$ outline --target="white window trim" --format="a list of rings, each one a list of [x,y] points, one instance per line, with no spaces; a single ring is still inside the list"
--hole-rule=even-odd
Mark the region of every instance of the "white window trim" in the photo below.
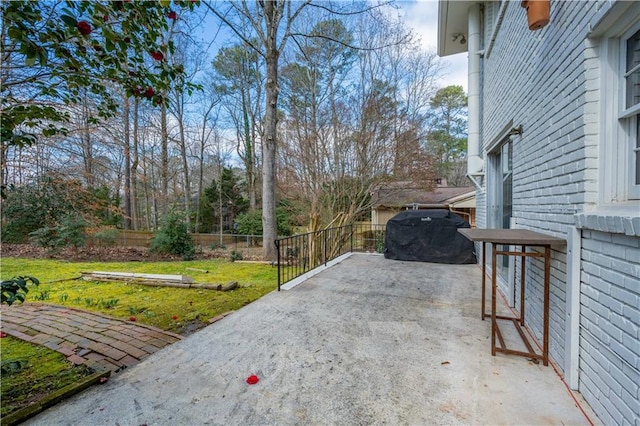
[[[624,81],[626,72],[627,40],[637,32],[640,31],[640,20],[632,26],[619,38],[620,42],[620,49],[619,53],[620,63],[619,67],[620,73],[619,77],[620,81]],[[640,112],[640,103],[629,108],[626,108],[626,85],[621,84],[620,97],[620,111],[619,118],[622,119],[627,118]]]
[[[631,129],[634,119],[628,118],[637,113],[640,108],[636,106],[625,110],[625,98],[624,71],[626,64],[626,40],[640,29],[640,19],[621,28],[615,24],[611,30],[604,33],[600,45],[600,68],[601,118],[600,157],[599,204],[605,206],[626,203],[635,203],[640,197],[640,185],[635,185],[632,173],[634,171],[631,154],[633,147]],[[616,100],[606,94],[616,94]],[[622,163],[626,163],[624,167],[620,167]]]
[[[598,88],[600,92],[599,173],[599,197],[594,207],[578,213],[574,216],[576,229],[588,229],[640,237],[640,200],[619,201],[626,199],[620,191],[624,189],[627,182],[623,177],[621,182],[619,160],[628,154],[629,140],[624,146],[619,139],[625,132],[620,120],[620,104],[609,97],[607,102],[606,93],[618,94],[618,100],[622,101],[619,75],[620,71],[620,38],[633,26],[637,24],[640,13],[640,2],[616,2],[603,4],[589,25],[589,43],[599,51],[600,84]]]
[[[634,115],[640,114],[640,103],[629,108],[626,108],[626,84],[623,83],[626,72],[627,40],[637,32],[640,31],[640,18],[620,37],[620,51],[619,80],[620,84],[619,109],[619,120],[625,120],[621,137],[626,143],[627,148],[626,153],[629,163],[626,168],[625,191],[626,200],[636,200],[640,199],[640,184],[635,184],[635,167],[640,167],[640,164],[634,164],[635,160],[634,149],[637,143],[636,122]]]
[[[639,119],[637,113],[636,116],[631,118],[627,118],[627,151],[627,155],[630,162],[636,161],[636,152],[638,144],[636,138],[640,137],[637,133],[637,122]],[[627,167],[627,198],[630,200],[640,200],[640,184],[636,183],[636,168],[640,167],[640,164],[631,163],[629,167]],[[640,215],[640,208],[637,213]]]

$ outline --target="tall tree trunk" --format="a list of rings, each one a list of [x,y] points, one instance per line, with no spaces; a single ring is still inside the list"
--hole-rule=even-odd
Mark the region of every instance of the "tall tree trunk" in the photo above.
[[[151,222],[152,213],[151,204],[151,200],[149,178],[147,172],[149,168],[149,162],[144,142],[142,145],[142,160],[143,164],[142,171],[144,186],[145,210],[146,229],[151,231],[152,227]]]
[[[82,141],[85,180],[89,188],[94,187],[93,158],[93,152],[91,142],[91,133],[89,125],[89,118],[90,112],[88,103],[88,99],[85,95],[82,107],[82,124],[83,126],[80,137]]]
[[[130,147],[130,110],[129,99],[125,94],[123,105],[124,131],[124,159],[125,163],[124,168],[124,208],[125,212],[124,223],[124,229],[129,230],[131,229],[131,192]]]
[[[207,133],[207,125],[206,127],[207,119],[209,114],[213,108],[212,105],[207,111],[204,116],[202,125],[201,140],[199,156],[198,163],[199,161],[198,188],[197,192],[198,194],[196,209],[196,215],[195,232],[198,233],[200,229],[200,223],[201,219],[200,214],[203,194],[204,168],[204,156],[206,147]]]
[[[7,167],[6,157],[9,144],[4,141],[0,141],[0,189],[4,191],[4,188],[7,183],[8,172]]]
[[[191,185],[189,175],[188,158],[187,154],[185,136],[184,129],[184,125],[182,113],[180,112],[179,117],[178,115],[180,138],[180,147],[183,165],[184,177],[184,201],[185,207],[186,221],[188,232],[191,232],[191,222],[190,205]]]
[[[156,160],[154,147],[152,145],[151,149],[150,168],[151,173],[150,180],[147,181],[147,186],[151,187],[152,206],[153,220],[152,225],[152,229],[156,230],[158,229],[159,217],[160,204],[162,204],[162,200],[159,200],[158,191],[156,190],[155,183],[157,180],[156,167],[155,167],[157,159]]]
[[[139,222],[138,199],[137,174],[137,169],[139,162],[138,144],[139,140],[139,99],[135,97],[134,102],[133,131],[133,160],[131,166],[130,178],[131,180],[131,201],[132,221],[133,229],[138,230],[140,225]]]
[[[223,222],[224,224],[223,217],[223,177],[224,169],[220,153],[219,152],[218,161],[218,168],[219,174],[218,183],[218,187],[219,215],[218,213],[219,221],[219,244],[223,244]]]
[[[249,118],[247,100],[243,90],[242,101],[245,141],[245,159],[244,159],[247,183],[248,184],[249,206],[250,211],[254,211],[256,207],[255,185],[254,154],[254,145],[252,142],[252,133]]]
[[[162,215],[166,215],[168,208],[168,141],[167,118],[167,110],[164,102],[161,107],[161,172],[160,170],[161,178],[161,203],[160,201],[162,212],[161,210]]]
[[[263,227],[263,254],[265,260],[276,260],[277,256],[274,242],[277,237],[276,204],[275,190],[276,184],[276,160],[277,138],[277,105],[279,88],[278,83],[278,68],[279,52],[277,48],[277,30],[282,14],[284,3],[268,1],[264,5],[267,31],[265,53],[267,75],[266,92],[265,127],[265,136],[263,146],[263,180],[262,203],[263,211],[262,215]]]

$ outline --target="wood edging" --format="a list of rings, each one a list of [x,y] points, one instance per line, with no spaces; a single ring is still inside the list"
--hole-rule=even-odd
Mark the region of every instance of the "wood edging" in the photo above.
[[[100,383],[101,379],[108,378],[111,374],[110,369],[101,369],[83,379],[77,383],[71,384],[63,388],[48,395],[42,399],[18,410],[8,415],[4,416],[0,420],[1,426],[11,426],[16,425],[38,414],[61,401],[81,392],[86,389],[95,384]]]

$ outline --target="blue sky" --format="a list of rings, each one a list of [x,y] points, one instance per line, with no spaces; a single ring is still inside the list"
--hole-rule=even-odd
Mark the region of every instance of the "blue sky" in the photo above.
[[[397,3],[401,8],[405,22],[410,27],[422,38],[422,44],[424,48],[435,52],[437,49],[437,30],[438,8],[438,1],[434,0],[422,0],[408,1],[402,0]],[[461,85],[467,92],[467,53],[463,53],[442,58],[448,65],[442,80],[442,86],[453,85]]]
[[[395,4],[401,8],[397,11],[402,15],[407,26],[413,29],[416,34],[421,37],[423,49],[435,52],[437,49],[437,34],[438,0],[397,0]],[[448,65],[441,81],[441,86],[454,85],[461,85],[467,92],[467,53],[463,53],[446,57],[440,59]],[[200,27],[207,35],[205,38],[211,39],[218,28],[218,25],[213,17],[209,16],[205,25]],[[229,35],[228,30],[223,27],[213,45],[210,54],[212,59],[214,55],[212,52],[222,45],[226,44],[226,39]]]

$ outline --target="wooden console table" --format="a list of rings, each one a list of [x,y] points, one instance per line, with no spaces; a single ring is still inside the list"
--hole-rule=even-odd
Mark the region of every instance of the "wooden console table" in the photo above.
[[[470,240],[476,242],[482,242],[482,320],[490,314],[485,313],[486,263],[486,243],[492,243],[492,276],[491,321],[492,325],[491,342],[492,355],[495,356],[497,352],[528,357],[543,360],[543,365],[548,366],[549,332],[550,278],[550,258],[552,245],[566,245],[566,240],[524,229],[458,229],[460,233]],[[543,347],[542,354],[536,353],[522,329],[525,325],[525,257],[537,257],[544,258],[543,334]],[[496,315],[497,282],[496,278],[497,262],[497,255],[516,256],[521,258],[520,318]],[[528,351],[526,352],[507,348],[497,323],[498,319],[508,320],[512,321]],[[520,246],[520,251],[499,250],[497,245]],[[544,247],[544,253],[526,251],[526,247]],[[496,347],[496,336],[501,346]]]

